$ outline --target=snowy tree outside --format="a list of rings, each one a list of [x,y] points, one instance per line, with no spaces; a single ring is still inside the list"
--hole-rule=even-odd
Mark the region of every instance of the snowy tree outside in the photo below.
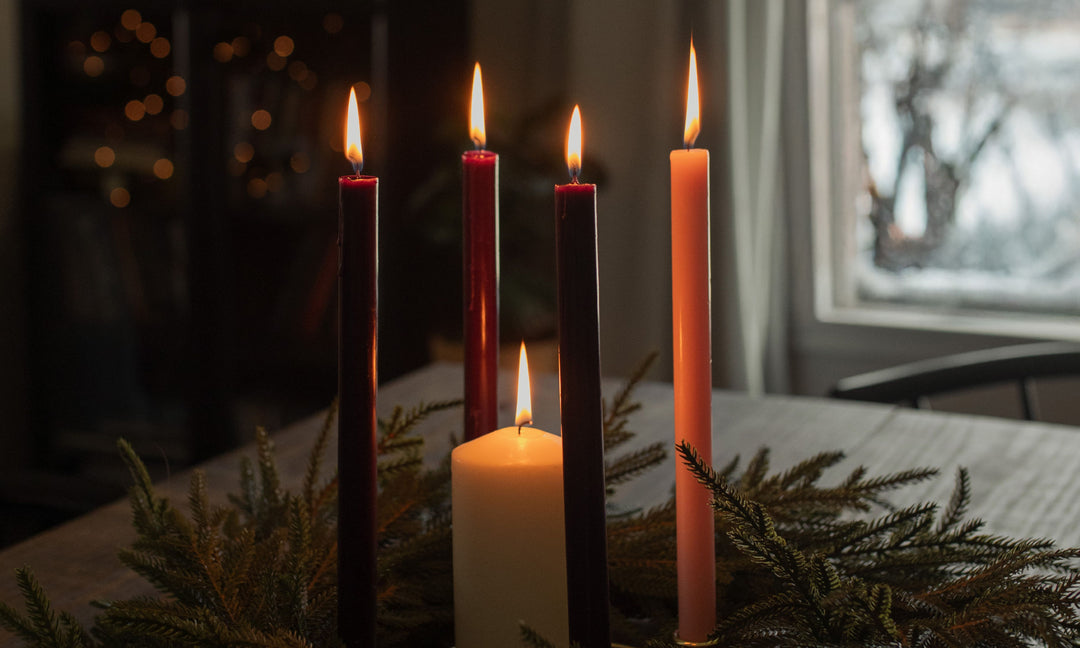
[[[853,0],[855,4],[855,37],[859,50],[859,107],[864,177],[855,205],[857,256],[852,267],[859,300],[1029,312],[1080,313],[1080,3],[1073,0]]]

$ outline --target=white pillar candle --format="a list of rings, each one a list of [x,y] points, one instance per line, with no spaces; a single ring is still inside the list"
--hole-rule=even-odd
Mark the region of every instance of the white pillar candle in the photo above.
[[[523,344],[519,371],[518,414],[514,426],[500,429],[458,446],[452,453],[452,503],[454,587],[456,648],[510,648],[524,645],[519,628],[522,621],[558,646],[569,644],[563,496],[562,443],[559,437],[524,425],[531,423],[527,363]]]

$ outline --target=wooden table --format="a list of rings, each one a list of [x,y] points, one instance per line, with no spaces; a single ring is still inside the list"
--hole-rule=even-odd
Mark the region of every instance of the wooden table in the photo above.
[[[843,449],[849,456],[830,477],[835,481],[861,463],[874,475],[923,465],[942,468],[939,478],[894,494],[892,501],[905,504],[930,499],[944,503],[951,492],[956,468],[963,465],[971,470],[973,497],[971,513],[987,520],[989,531],[1017,536],[1047,536],[1066,546],[1080,543],[1080,429],[1064,426],[909,410],[887,406],[797,397],[751,398],[741,393],[714,393],[714,463],[725,463],[735,452],[746,458],[763,445],[772,448],[772,466],[779,470],[820,451]],[[133,540],[128,503],[124,499],[0,552],[0,601],[21,605],[12,570],[30,564],[58,607],[86,622],[95,615],[90,600],[124,598],[153,591],[150,587],[115,558],[117,548]],[[398,404],[410,407],[418,402],[457,398],[462,388],[461,365],[436,364],[381,387],[379,395],[380,415],[386,415]],[[644,383],[635,394],[644,407],[631,419],[631,428],[639,433],[630,446],[670,440],[673,402],[671,384]],[[295,488],[300,485],[310,444],[323,418],[319,414],[274,434],[284,487]],[[672,490],[674,456],[665,465],[620,488],[610,504],[622,509],[664,502]],[[461,436],[462,412],[455,410],[436,415],[424,424],[426,459],[435,463],[450,447],[450,433]],[[237,486],[239,457],[254,454],[249,446],[203,464],[213,500],[220,501]],[[558,431],[557,384],[553,375],[533,376],[535,426],[550,431]],[[500,389],[499,423],[511,424],[515,376],[505,374]],[[184,502],[191,473],[184,471],[158,485],[174,502]],[[19,646],[15,638],[0,629],[0,648]],[[621,384],[613,379],[605,384],[605,394],[610,396]]]

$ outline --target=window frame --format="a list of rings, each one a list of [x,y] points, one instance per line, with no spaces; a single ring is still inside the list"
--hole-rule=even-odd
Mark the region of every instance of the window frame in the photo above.
[[[820,323],[921,330],[1027,339],[1080,340],[1080,327],[1077,316],[1036,312],[994,311],[965,308],[861,301],[857,298],[852,270],[855,260],[855,200],[862,171],[858,156],[861,134],[858,88],[858,54],[854,36],[855,7],[851,0],[806,0],[806,49],[808,152],[810,225],[810,262],[813,318]]]

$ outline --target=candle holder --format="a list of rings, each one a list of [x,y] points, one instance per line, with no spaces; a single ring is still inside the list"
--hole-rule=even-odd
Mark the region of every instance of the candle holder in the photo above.
[[[673,635],[673,640],[677,646],[692,647],[710,647],[719,645],[719,641],[716,639],[711,639],[701,642],[695,642],[681,639],[676,631]]]

